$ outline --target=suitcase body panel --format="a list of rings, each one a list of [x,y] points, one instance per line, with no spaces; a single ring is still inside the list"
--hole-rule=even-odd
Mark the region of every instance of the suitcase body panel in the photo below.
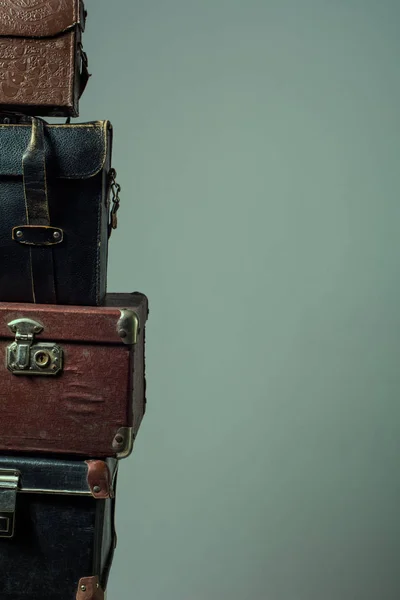
[[[2,381],[0,392],[1,413],[0,428],[0,452],[63,454],[95,457],[126,456],[131,452],[133,441],[139,429],[145,408],[144,335],[148,310],[147,299],[141,293],[108,295],[110,303],[119,306],[92,307],[76,307],[0,304],[0,377]],[[16,349],[9,323],[28,320],[40,324],[43,330],[35,336],[28,350],[30,360],[35,358],[42,344],[56,345],[62,350],[62,368],[55,375],[44,373],[33,364],[39,373],[20,374],[6,351],[11,345]],[[131,338],[130,325],[140,324],[135,339]]]
[[[3,109],[20,111],[26,114],[49,116],[79,116],[79,99],[83,86],[81,80],[82,60],[81,41],[85,18],[83,3],[78,0],[26,0],[22,3],[11,0],[2,0],[0,7],[0,104]]]
[[[19,473],[19,480],[15,491],[15,519],[13,537],[5,537],[0,532],[0,559],[2,566],[0,573],[1,597],[7,600],[18,600],[22,598],[29,600],[70,600],[74,599],[79,591],[79,583],[82,578],[98,577],[100,588],[105,590],[116,543],[114,523],[115,497],[115,488],[117,473],[117,463],[113,459],[101,464],[109,474],[108,498],[97,498],[93,496],[88,477],[88,463],[84,461],[37,459],[13,456],[0,458],[0,473],[2,477],[2,485],[0,489],[0,515],[4,506],[8,473],[14,470]]]
[[[45,125],[46,172],[50,224],[63,230],[62,243],[44,249],[52,254],[54,265],[54,279],[57,304],[99,305],[103,302],[106,291],[109,227],[110,191],[110,176],[112,145],[112,127],[108,121],[87,124],[67,125]],[[27,225],[27,216],[22,167],[22,157],[30,141],[31,125],[4,125],[0,126],[0,228],[0,302],[35,302],[32,280],[31,257],[31,247],[17,242],[13,238],[13,228]]]

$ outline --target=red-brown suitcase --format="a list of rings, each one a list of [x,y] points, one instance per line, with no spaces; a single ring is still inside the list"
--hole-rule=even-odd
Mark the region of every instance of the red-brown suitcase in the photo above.
[[[0,452],[46,453],[95,457],[111,457],[124,458],[130,454],[145,410],[145,375],[144,354],[145,326],[148,314],[148,299],[140,293],[127,294],[108,294],[104,307],[88,307],[0,303],[0,441]]]

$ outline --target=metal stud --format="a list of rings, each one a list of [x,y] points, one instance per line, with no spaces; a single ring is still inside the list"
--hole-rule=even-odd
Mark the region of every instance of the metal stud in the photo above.
[[[118,332],[119,336],[122,338],[126,338],[127,336],[127,331],[123,329],[120,329]]]
[[[115,440],[118,444],[122,444],[124,440],[123,436],[121,434],[117,434],[119,435],[116,435]]]
[[[61,236],[60,232],[59,231],[55,231],[53,234],[53,238],[56,240],[59,240]]]
[[[94,494],[95,493],[100,493],[101,491],[101,487],[97,485],[93,487]]]
[[[87,588],[86,585],[81,585],[80,588],[82,592],[86,592]]]
[[[100,588],[100,584],[98,582],[96,585],[97,590],[98,589]]]
[[[16,235],[17,238],[22,238],[23,236],[23,232],[21,230],[17,230]]]

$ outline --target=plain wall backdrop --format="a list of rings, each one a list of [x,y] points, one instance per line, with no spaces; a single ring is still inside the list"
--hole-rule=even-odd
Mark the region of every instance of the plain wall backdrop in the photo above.
[[[131,459],[121,463],[117,521],[119,540],[107,598],[113,600],[398,600],[400,594],[400,167],[399,1],[393,0],[98,0],[87,0],[89,16],[84,42],[93,75],[81,104],[81,121],[109,118],[115,127],[114,162],[123,190],[119,228],[110,241],[109,291],[144,291],[152,302],[148,331],[148,410]]]

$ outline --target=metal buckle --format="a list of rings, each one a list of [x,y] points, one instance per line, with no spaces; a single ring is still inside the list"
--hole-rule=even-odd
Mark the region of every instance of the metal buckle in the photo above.
[[[18,319],[9,323],[8,326],[15,335],[15,342],[11,344],[7,347],[7,367],[14,375],[56,375],[63,367],[63,352],[60,346],[54,343],[34,343],[35,334],[39,334],[43,331],[44,327],[39,323],[30,319]]]
[[[19,484],[20,472],[16,470],[8,469],[0,469],[0,538],[11,538],[14,536],[16,503],[16,498]]]

